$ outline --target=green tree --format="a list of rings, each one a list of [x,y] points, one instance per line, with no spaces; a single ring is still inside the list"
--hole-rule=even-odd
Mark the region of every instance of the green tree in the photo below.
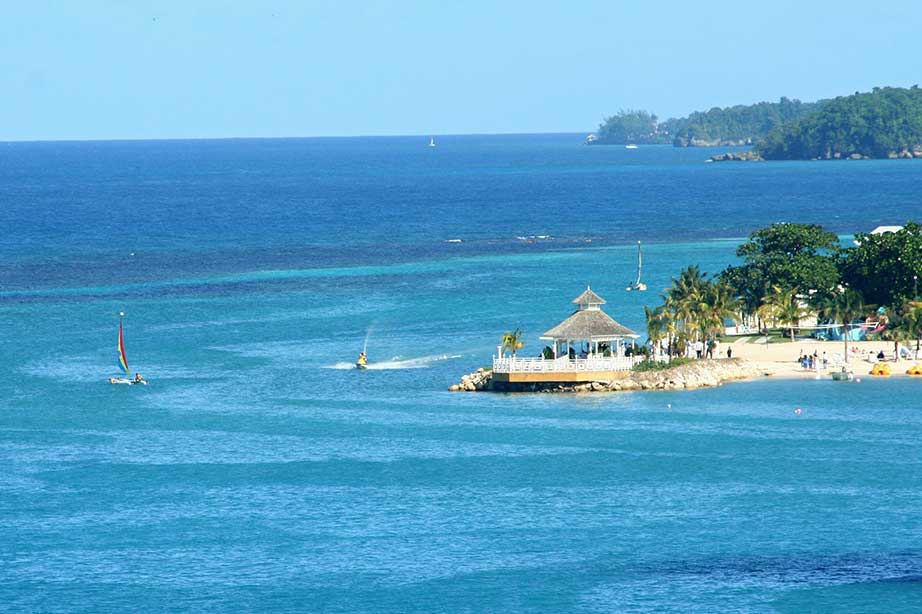
[[[891,318],[887,326],[881,333],[881,338],[889,341],[893,341],[894,345],[894,353],[897,361],[899,357],[899,345],[915,339],[913,332],[910,328],[905,318],[899,318],[895,317]]]
[[[712,281],[695,266],[689,266],[681,271],[680,275],[672,280],[672,284],[663,295],[664,303],[655,309],[645,308],[648,320],[648,331],[652,325],[669,337],[670,352],[674,355],[677,346],[703,337],[712,338],[721,334],[725,320],[737,320],[739,316],[739,303],[732,288],[722,281]]]
[[[922,90],[915,86],[909,88],[874,88],[873,92],[857,93],[826,101],[812,113],[783,123],[772,129],[758,145],[757,150],[765,159],[783,159],[844,158],[855,155],[880,158],[903,155],[922,146]]]
[[[799,325],[799,321],[805,316],[805,311],[801,305],[795,289],[789,290],[776,286],[772,286],[771,291],[764,297],[758,314],[764,321],[789,326],[791,342],[795,342],[795,328]]]
[[[922,304],[913,302],[907,304],[903,319],[903,324],[909,333],[911,338],[916,340],[916,352],[920,351],[920,340],[922,340]]]
[[[674,319],[681,322],[681,336],[691,340],[693,332],[697,333],[700,329],[699,324],[701,314],[701,299],[704,287],[707,283],[705,274],[701,273],[699,267],[693,265],[682,270],[678,278],[673,279],[672,286],[666,291],[666,307],[672,311]]]
[[[869,301],[879,305],[898,307],[911,300],[917,300],[916,294],[922,274],[922,225],[908,221],[903,228],[896,232],[874,235],[859,233],[855,239],[857,246],[846,249],[841,254],[838,262],[843,282],[861,292]]]
[[[719,277],[735,288],[745,310],[749,313],[757,313],[773,287],[777,287],[786,292],[799,288],[812,300],[818,300],[830,294],[839,282],[839,274],[834,255],[838,252],[839,244],[836,235],[815,224],[787,224],[779,223],[753,232],[747,241],[737,249],[737,255],[743,259],[743,265],[728,267]]]
[[[669,335],[669,318],[662,306],[651,310],[649,306],[644,306],[645,317],[648,336],[648,342],[652,345],[653,349],[652,355],[655,356],[658,345],[661,341]]]
[[[725,320],[737,322],[739,318],[740,303],[729,284],[721,281],[707,283],[702,289],[700,303],[702,329],[707,336],[714,337],[719,336],[723,332]]]
[[[513,356],[516,356],[518,350],[524,346],[524,341],[522,341],[522,332],[518,327],[513,331],[508,331],[503,334],[501,340],[503,352],[511,349]]]
[[[795,342],[795,329],[799,327],[800,322],[808,313],[805,308],[801,305],[800,300],[794,291],[786,295],[786,301],[780,307],[778,314],[778,321],[783,325],[787,325],[789,329],[791,343]]]
[[[651,309],[650,307],[644,306],[645,317],[648,334],[648,342],[655,344],[662,340],[667,335],[667,330],[663,316],[663,312],[662,308]]]
[[[820,305],[820,315],[834,322],[841,322],[843,326],[845,361],[848,362],[848,337],[849,333],[848,326],[856,319],[862,316],[867,308],[861,292],[852,288],[846,287],[836,293],[824,299]]]
[[[659,135],[656,115],[642,110],[621,110],[616,114],[605,119],[598,129],[599,144],[655,143],[661,143],[668,142],[668,137]]]
[[[761,102],[749,105],[739,105],[723,108],[716,107],[704,112],[695,112],[682,120],[669,120],[664,127],[671,130],[675,136],[674,143],[678,146],[688,146],[697,141],[747,143],[759,141],[776,128],[805,117],[819,110],[826,102],[807,103],[782,97],[778,102]]]

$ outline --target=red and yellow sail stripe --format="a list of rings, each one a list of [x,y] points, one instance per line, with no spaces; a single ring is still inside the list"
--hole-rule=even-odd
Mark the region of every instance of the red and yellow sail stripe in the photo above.
[[[127,357],[125,350],[122,320],[120,319],[119,329],[118,346],[119,361],[120,367],[125,371],[126,375],[130,375],[130,372],[128,364]]]

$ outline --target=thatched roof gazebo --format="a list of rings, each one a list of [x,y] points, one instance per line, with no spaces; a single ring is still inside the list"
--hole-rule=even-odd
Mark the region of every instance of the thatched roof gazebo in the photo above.
[[[629,370],[633,365],[634,359],[626,351],[628,345],[633,346],[635,341],[640,335],[619,323],[602,310],[605,300],[587,286],[586,290],[571,302],[578,307],[573,313],[558,325],[545,332],[541,339],[552,343],[539,358],[504,357],[501,352],[494,359],[494,376],[506,381],[578,381],[610,378],[614,373]],[[527,380],[516,374],[529,374]]]
[[[638,334],[619,323],[601,309],[601,305],[607,302],[587,286],[586,290],[571,303],[578,305],[578,309],[562,322],[543,334],[540,339],[556,342],[555,344],[562,342],[584,342],[596,347],[600,344],[607,342],[623,342],[628,339],[633,340],[639,338]]]
[[[589,355],[605,354],[623,357],[624,346],[629,339],[631,343],[640,336],[616,321],[600,308],[606,301],[587,286],[586,290],[571,302],[577,305],[577,310],[562,322],[543,334],[540,339],[553,342],[554,357],[561,355],[560,348],[565,348],[567,354],[573,358],[573,344],[585,345],[584,354]]]

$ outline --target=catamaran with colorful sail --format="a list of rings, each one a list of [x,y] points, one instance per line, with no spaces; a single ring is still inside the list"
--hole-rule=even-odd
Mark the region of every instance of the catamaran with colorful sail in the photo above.
[[[129,379],[131,374],[128,363],[127,356],[125,349],[123,324],[124,312],[120,312],[119,330],[118,337],[118,360],[120,369],[124,372],[127,377],[113,377],[108,379],[110,384],[120,384],[131,385],[136,384],[147,385],[147,381],[143,379],[140,373],[136,373],[134,379]]]

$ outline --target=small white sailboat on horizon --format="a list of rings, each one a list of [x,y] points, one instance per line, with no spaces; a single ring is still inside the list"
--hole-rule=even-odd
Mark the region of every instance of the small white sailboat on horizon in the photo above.
[[[626,287],[626,291],[647,291],[647,285],[641,281],[642,267],[642,257],[641,242],[637,241],[637,274],[636,281]]]
[[[430,137],[430,141],[429,142],[428,147],[433,148],[437,146],[435,142],[434,137]]]

